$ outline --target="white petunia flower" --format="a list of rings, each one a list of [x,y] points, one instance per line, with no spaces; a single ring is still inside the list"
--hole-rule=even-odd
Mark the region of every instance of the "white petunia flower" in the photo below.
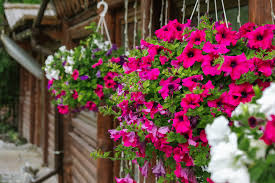
[[[275,92],[275,83],[271,83],[270,87],[264,90],[263,95],[260,99],[257,100],[257,103],[261,105],[260,110],[260,112],[265,113],[267,117],[270,117],[270,115],[275,114],[275,96],[274,98]]]
[[[265,141],[260,140],[250,139],[250,147],[255,148],[257,148],[256,157],[257,159],[264,158],[266,153],[267,145],[263,142]]]
[[[242,114],[245,112],[249,112],[249,114],[252,114],[257,112],[258,110],[259,112],[259,106],[255,104],[246,103],[246,104],[241,103],[232,113],[232,117],[241,115]]]
[[[207,125],[205,129],[207,135],[208,143],[212,146],[214,146],[221,142],[225,140],[225,138],[229,135],[230,131],[230,128],[228,126],[228,120],[223,116],[219,116],[221,117],[216,118],[212,124],[211,125]]]
[[[74,73],[73,72],[73,67],[71,66],[64,66],[65,72],[65,73],[70,74]]]
[[[51,69],[46,72],[46,76],[48,80],[52,80],[53,79],[58,80],[59,78],[60,71],[58,70]]]
[[[67,58],[67,62],[71,65],[74,65],[74,61],[72,57],[68,56]]]
[[[67,50],[66,47],[67,46],[62,46],[58,49],[62,52],[65,52]]]
[[[54,60],[54,57],[51,55],[49,55],[46,60],[45,63],[47,65],[51,64]]]

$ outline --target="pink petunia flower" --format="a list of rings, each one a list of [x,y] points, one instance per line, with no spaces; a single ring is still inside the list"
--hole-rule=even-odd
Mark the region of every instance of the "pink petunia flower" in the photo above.
[[[143,80],[157,80],[160,73],[159,69],[157,68],[153,68],[155,69],[151,69],[140,71],[139,73],[139,77]]]
[[[230,98],[228,99],[228,103],[234,106],[238,106],[241,103],[247,103],[251,101],[252,97],[256,96],[255,95],[253,88],[253,87],[254,86],[249,83],[244,83],[240,85],[236,85],[235,83],[231,83],[229,86],[229,91],[228,93]]]
[[[103,64],[103,61],[101,57],[98,62],[92,65],[92,68],[97,68],[95,67],[99,66]]]
[[[217,32],[215,38],[218,44],[227,45],[225,46],[230,46],[232,44],[234,46],[235,46],[238,40],[237,32],[236,31],[232,31],[232,27],[228,27],[228,29],[225,24],[218,24],[220,25],[216,26],[216,30]]]
[[[260,26],[253,31],[247,34],[248,36],[248,46],[251,48],[259,49],[258,48],[266,49],[270,48],[272,44],[273,34],[272,30],[267,28],[264,26]]]
[[[188,133],[191,129],[190,121],[189,121],[187,116],[186,116],[184,111],[180,111],[180,112],[175,113],[175,116],[173,120],[173,126],[175,129],[177,133]]]
[[[165,56],[160,56],[159,59],[161,63],[161,65],[163,65],[167,62],[168,62],[169,59]]]
[[[73,94],[72,95],[73,99],[75,99],[75,101],[78,97],[78,92],[75,90],[73,90]]]
[[[246,56],[243,54],[236,56],[224,56],[224,62],[221,68],[221,70],[225,72],[226,74],[230,75],[233,80],[236,80],[240,78],[242,74],[244,74],[248,72],[252,67],[253,69],[253,63],[250,62],[246,60]]]
[[[95,103],[91,101],[87,101],[86,106],[85,104],[85,108],[86,108],[91,111],[97,111],[97,107]]]
[[[249,22],[244,24],[239,28],[239,32],[240,36],[247,39],[248,37],[248,33],[252,32],[255,28],[256,26],[256,24]]]
[[[180,90],[181,87],[180,84],[179,85],[181,79],[179,78],[173,81],[173,77],[170,77],[166,80],[162,79],[160,82],[160,86],[162,86],[162,89],[159,90],[159,92],[163,98],[164,100],[167,96],[172,95],[173,95],[173,92],[176,91]]]
[[[152,101],[148,102],[144,102],[144,103],[146,107],[146,109],[143,109],[142,112],[144,112],[146,115],[150,113],[151,118],[154,119],[154,115],[159,112],[161,113],[159,114],[164,114],[166,113],[162,106],[162,105],[159,104],[159,103]]]
[[[192,45],[194,44],[196,45],[200,45],[201,43],[202,42],[206,40],[205,37],[206,39],[206,35],[204,31],[202,30],[195,30],[197,31],[193,31],[190,36],[189,38],[189,42],[188,43]]]
[[[195,108],[200,106],[199,102],[203,101],[202,100],[200,95],[198,94],[186,94],[186,96],[182,99],[181,104],[181,108],[182,106],[183,110],[185,113],[188,112],[189,109],[195,109]]]
[[[259,58],[254,57],[251,61],[254,63],[256,70],[262,73],[263,73],[264,76],[268,77],[272,75],[272,69],[274,68],[274,64],[273,60],[263,60]]]
[[[260,138],[268,145],[273,145],[271,144],[275,143],[275,115],[273,115],[271,116],[272,120],[268,121],[265,127],[264,133],[262,137]]]
[[[190,168],[182,168],[180,163],[177,163],[176,170],[174,172],[177,177],[182,181],[180,182],[189,183],[197,183],[197,180],[193,170]]]
[[[187,45],[180,56],[177,57],[177,59],[183,63],[183,67],[186,68],[188,68],[192,66],[197,60],[197,62],[201,62],[203,59],[202,51],[199,49],[193,48],[189,45]]]
[[[191,76],[182,80],[182,85],[186,87],[192,92],[196,87],[201,85],[201,83],[198,83],[203,80],[203,75],[193,75],[195,76]]]
[[[136,183],[136,181],[131,178],[129,174],[124,178],[119,178],[115,177],[117,183]]]
[[[69,112],[69,107],[70,106],[61,104],[57,106],[59,113],[65,115],[63,114],[68,114]]]
[[[102,99],[104,96],[103,90],[103,86],[99,84],[97,84],[97,89],[96,87],[95,92],[100,99]]]
[[[219,69],[220,65],[221,64],[218,64],[214,65],[214,57],[213,57],[210,55],[205,55],[202,63],[202,71],[203,71],[205,75],[215,76],[216,75],[220,75],[221,71],[221,69]]]
[[[230,50],[226,48],[226,45],[224,44],[213,44],[208,41],[208,42],[205,43],[202,49],[205,53],[207,53],[215,55],[225,54],[229,52]]]
[[[74,80],[77,80],[79,76],[79,71],[78,70],[74,70],[72,76]]]

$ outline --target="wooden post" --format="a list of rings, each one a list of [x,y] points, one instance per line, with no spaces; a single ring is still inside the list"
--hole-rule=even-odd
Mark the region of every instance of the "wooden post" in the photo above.
[[[271,9],[270,0],[249,0],[249,21],[252,22],[257,23],[255,24],[260,25],[268,23],[272,23],[271,13]],[[273,12],[275,9],[275,0],[272,0],[273,4]]]
[[[103,151],[104,152],[112,151],[113,149],[113,143],[108,132],[108,130],[113,128],[113,117],[109,116],[104,116],[100,113],[98,113],[97,126],[97,149],[99,149]],[[113,182],[113,161],[112,161],[108,159],[98,159],[97,164],[97,183],[109,183]]]
[[[150,13],[151,1],[153,0],[141,0],[141,12],[142,31],[141,31],[143,36],[143,34],[144,34],[144,38],[145,38],[149,35],[149,31],[148,26],[150,22]],[[143,32],[144,30],[144,33]]]

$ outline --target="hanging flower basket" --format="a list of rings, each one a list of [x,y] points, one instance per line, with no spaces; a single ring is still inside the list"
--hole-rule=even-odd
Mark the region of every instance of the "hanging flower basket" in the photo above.
[[[250,162],[257,162],[262,169],[256,176],[252,173],[259,169],[253,166],[247,167],[245,163],[238,164],[238,151],[245,155],[253,152],[246,146],[247,142],[242,140],[244,135],[245,129],[258,134],[253,136],[257,142],[262,135],[264,141],[274,145],[275,140],[268,131],[262,131],[267,121],[264,115],[261,115],[262,123],[256,123],[256,128],[249,127],[248,122],[239,116],[234,118],[239,121],[242,128],[237,128],[232,121],[232,112],[242,103],[254,102],[275,78],[274,71],[274,47],[272,43],[274,35],[274,25],[257,26],[251,23],[244,24],[238,31],[234,31],[223,22],[210,22],[208,18],[203,17],[201,22],[197,28],[190,26],[190,21],[186,24],[181,24],[174,20],[155,32],[156,37],[146,41],[142,40],[139,48],[131,51],[128,60],[123,66],[124,74],[115,79],[119,83],[124,83],[111,97],[112,104],[106,108],[105,113],[115,115],[120,122],[119,127],[109,131],[113,140],[121,142],[115,149],[115,156],[108,158],[128,160],[138,165],[142,175],[146,177],[151,170],[160,182],[166,181],[193,182],[249,182],[250,179],[257,182],[268,182],[264,174],[272,171],[267,168],[275,165],[275,159],[270,160],[264,156],[261,160],[262,164],[253,155]],[[232,164],[226,164],[226,159],[215,164],[212,159],[215,155],[215,145],[229,138],[225,143],[232,143],[236,151],[231,151],[227,145],[224,153],[234,153],[229,157]],[[117,182],[134,182],[130,177],[134,173],[126,168],[125,172],[131,173],[125,178],[117,178]],[[94,152],[93,157],[107,157],[108,154]],[[153,154],[157,156],[156,166],[151,166]],[[267,125],[274,127],[272,120]],[[115,73],[122,70],[114,68]],[[221,123],[212,122],[220,119]],[[255,154],[259,151],[254,148]],[[268,147],[274,149],[273,145]],[[237,134],[239,139],[237,144]],[[168,168],[173,171],[168,172]],[[240,169],[236,168],[240,165]]]
[[[59,112],[62,114],[66,114],[70,111],[74,112],[78,112],[82,110],[86,110],[97,111],[99,106],[108,103],[108,97],[121,85],[113,80],[118,74],[114,72],[110,71],[110,67],[120,68],[124,62],[124,58],[122,50],[113,45],[110,48],[110,44],[108,41],[104,41],[102,35],[101,35],[95,31],[95,24],[93,24],[88,28],[92,29],[92,33],[86,41],[81,42],[80,46],[77,47],[72,50],[68,50],[63,46],[53,55],[49,56],[45,62],[45,68],[46,76],[49,80],[48,85],[49,90],[55,99],[54,102],[58,107]]]

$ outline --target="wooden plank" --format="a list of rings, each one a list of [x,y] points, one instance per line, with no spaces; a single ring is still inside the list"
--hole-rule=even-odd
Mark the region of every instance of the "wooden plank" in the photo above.
[[[73,177],[77,177],[75,178],[80,181],[77,182],[82,183],[90,183],[86,181],[83,177],[80,172],[80,170],[73,166],[72,169]]]
[[[73,159],[73,163],[74,167],[80,171],[82,176],[86,181],[90,183],[91,182],[95,182],[95,178],[91,175],[91,173],[87,171],[87,169],[83,167],[80,161],[74,156],[71,158]]]
[[[87,170],[88,173],[92,175],[93,179],[96,179],[96,172],[97,170],[94,164],[90,161],[88,160],[92,157],[87,157],[81,153],[81,151],[73,146],[71,146],[72,157],[74,157],[78,159],[80,163],[83,167],[83,168]]]
[[[270,0],[249,0],[249,21],[252,22],[256,23],[256,24],[260,25],[268,23],[271,23],[272,20],[271,15],[271,11]],[[272,0],[273,4],[273,11],[275,11],[275,0]]]
[[[108,131],[110,129],[112,129],[113,123],[113,118],[110,116],[104,116],[100,113],[98,114],[97,131],[97,138],[98,140],[97,149],[103,150],[101,151],[105,152],[112,151],[113,149],[113,142],[110,137]],[[113,181],[113,161],[112,161],[108,159],[101,159],[101,158],[97,160],[97,168],[98,166],[97,174],[98,180],[97,178],[97,183],[109,183]]]
[[[76,128],[85,134],[85,135],[90,137],[91,138],[96,140],[97,134],[96,128],[93,127],[80,120],[76,118],[72,120],[72,125],[75,129]]]
[[[92,147],[96,149],[97,139],[92,139],[88,136],[87,136],[77,129],[75,129],[72,131],[80,137],[84,139],[85,139],[86,142]]]

